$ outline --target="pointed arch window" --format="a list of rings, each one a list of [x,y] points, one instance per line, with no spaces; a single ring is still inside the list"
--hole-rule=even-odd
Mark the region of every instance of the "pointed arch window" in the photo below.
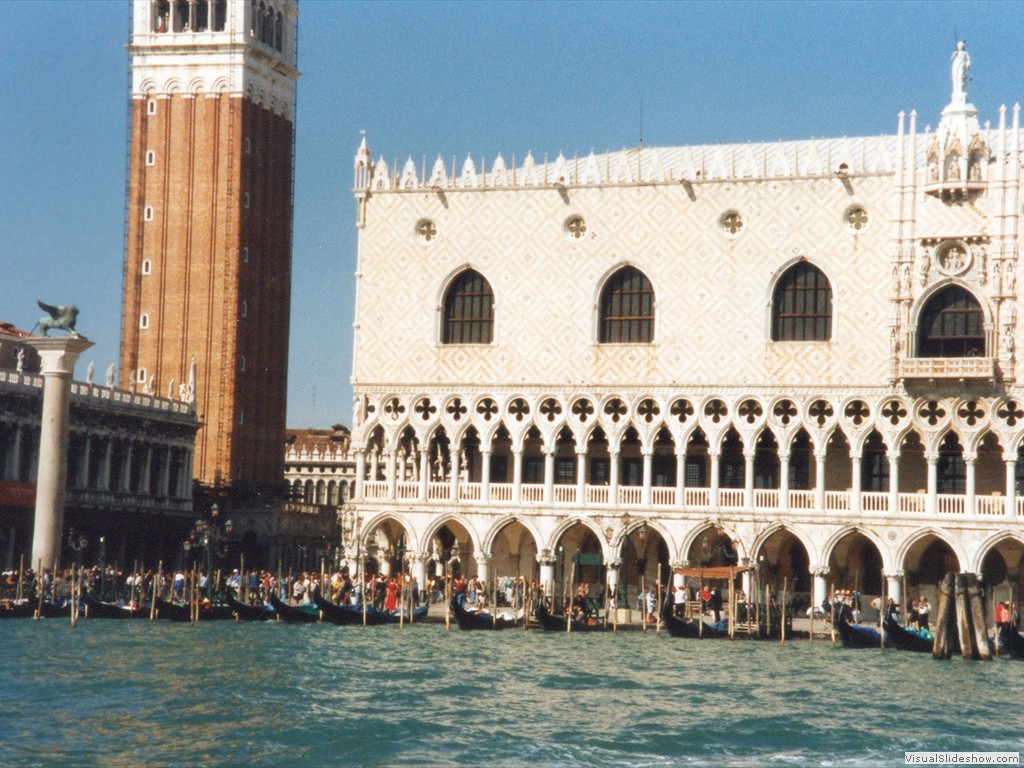
[[[772,309],[772,341],[831,341],[833,307],[832,290],[828,279],[820,269],[806,262],[800,262],[789,269],[781,276],[773,294]]]
[[[494,311],[494,299],[491,287],[487,280],[475,270],[468,269],[458,275],[449,287],[444,300],[444,310],[442,344],[490,344],[493,339]]]
[[[601,293],[599,343],[652,343],[654,335],[655,296],[651,282],[644,273],[633,267],[624,267],[611,276]]]
[[[918,326],[918,356],[931,358],[940,357],[981,357],[985,355],[984,315],[976,298],[964,288],[953,284],[933,296],[922,309]]]

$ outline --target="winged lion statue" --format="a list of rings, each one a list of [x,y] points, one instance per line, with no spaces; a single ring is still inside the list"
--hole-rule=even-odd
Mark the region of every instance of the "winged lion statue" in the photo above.
[[[72,336],[80,336],[75,329],[79,310],[76,306],[56,306],[47,304],[41,301],[36,301],[40,308],[47,312],[49,316],[40,318],[32,329],[33,334],[38,327],[45,337],[49,329],[66,331]]]

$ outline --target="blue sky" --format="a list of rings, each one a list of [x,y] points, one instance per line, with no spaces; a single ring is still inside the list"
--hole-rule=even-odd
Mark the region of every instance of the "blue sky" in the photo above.
[[[351,423],[351,336],[356,240],[351,162],[363,128],[374,155],[392,160],[479,157],[573,154],[632,146],[639,140],[642,100],[644,144],[654,146],[894,133],[898,111],[918,110],[920,127],[935,124],[950,95],[949,59],[956,35],[967,40],[973,68],[969,94],[983,121],[998,122],[998,107],[1024,99],[1024,2],[732,3],[351,2],[300,0],[294,259],[288,425],[298,427]],[[29,329],[40,314],[35,299],[80,306],[79,330],[97,344],[81,358],[79,378],[92,360],[99,375],[118,357],[123,262],[127,133],[129,1],[74,2],[17,0],[5,3],[0,42],[9,71],[0,83],[0,267],[0,318]]]

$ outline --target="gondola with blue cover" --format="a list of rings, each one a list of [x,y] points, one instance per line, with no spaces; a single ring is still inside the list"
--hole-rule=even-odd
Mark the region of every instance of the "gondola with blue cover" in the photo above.
[[[279,620],[289,623],[317,623],[321,621],[321,611],[315,604],[305,604],[294,606],[285,604],[277,595],[270,593],[269,602]]]
[[[934,639],[930,634],[924,634],[920,631],[901,626],[891,611],[886,613],[883,623],[886,645],[890,645],[899,650],[905,650],[924,653],[931,653],[934,646]]]
[[[850,623],[853,612],[850,606],[840,602],[836,602],[833,607],[833,623],[843,645],[849,648],[873,648],[877,649],[882,647],[882,640],[881,633],[873,627]]]
[[[662,607],[662,619],[666,629],[672,637],[719,639],[729,637],[727,622],[723,621],[716,624],[709,624],[698,618],[685,618],[675,616],[672,596],[667,596]]]

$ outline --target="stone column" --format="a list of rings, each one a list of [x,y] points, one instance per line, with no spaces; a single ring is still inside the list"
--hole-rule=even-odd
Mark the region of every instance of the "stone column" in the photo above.
[[[789,507],[789,498],[790,452],[779,452],[780,467],[779,488],[779,509],[782,511],[788,511]]]
[[[490,481],[491,459],[491,451],[489,448],[485,450],[481,450],[481,503],[487,503],[490,501]]]
[[[753,509],[754,505],[754,472],[755,452],[744,452],[745,467],[744,486],[744,507],[749,510]]]
[[[41,374],[44,380],[32,554],[30,565],[34,568],[41,562],[44,568],[49,567],[60,557],[66,485],[69,423],[70,387],[75,364],[80,354],[94,344],[78,336],[61,337],[33,337],[23,342],[39,354],[41,362]]]
[[[930,517],[935,517],[937,510],[937,464],[939,457],[939,453],[935,451],[926,451],[925,456],[927,463],[927,491],[925,512]]]
[[[851,513],[858,514],[862,511],[861,497],[862,487],[862,454],[856,453],[851,455],[852,467],[852,484],[850,504]]]
[[[977,516],[976,491],[976,461],[977,455],[974,453],[968,453],[963,456],[966,467],[965,490],[965,514],[969,516]]]
[[[898,451],[888,452],[889,470],[889,514],[897,514],[899,510],[899,455]]]
[[[491,559],[491,555],[483,553],[478,553],[474,557],[477,564],[477,573],[476,577],[481,583],[486,593],[490,596],[490,591],[488,587],[489,571],[489,564]]]
[[[618,491],[620,471],[619,462],[619,455],[618,451],[613,452],[609,450],[609,496],[608,503],[613,506],[618,506]]]
[[[363,497],[363,485],[365,477],[366,465],[365,452],[361,449],[356,451],[355,455],[356,461],[355,480],[353,492],[353,496],[354,500],[361,500]]]
[[[685,447],[684,450],[676,454],[676,478],[675,501],[675,506],[680,509],[685,507]]]
[[[719,508],[720,472],[720,452],[717,450],[709,452],[710,462],[710,501],[709,503],[712,508]]]
[[[830,568],[826,567],[811,568],[811,573],[813,577],[812,607],[820,606],[824,600],[828,597],[827,590],[827,583],[826,579],[830,572]]]
[[[547,553],[537,555],[537,561],[540,567],[540,585],[543,591],[544,596],[553,600],[553,590],[556,558]]]
[[[461,468],[460,467],[460,454],[453,444],[451,451],[451,472],[449,480],[450,485],[449,496],[450,501],[454,503],[459,501],[459,485]]]
[[[429,450],[420,450],[419,457],[420,464],[419,468],[418,491],[418,497],[420,501],[425,502],[428,497],[428,485],[430,478]]]
[[[586,502],[586,485],[587,455],[586,448],[576,451],[577,463],[577,484],[576,501],[579,506],[583,506]]]
[[[901,599],[902,601],[901,587],[904,571],[900,570],[883,570],[883,575],[886,579],[887,585],[887,597],[893,599],[896,604],[902,606]]]
[[[396,499],[397,468],[396,451],[389,448],[386,452],[386,498],[392,500]]]
[[[512,497],[513,503],[518,504],[521,502],[522,494],[522,465],[523,451],[522,447],[513,447],[513,480]]]
[[[816,469],[815,498],[815,506],[817,511],[821,512],[825,512],[825,473],[826,453],[823,449],[822,451],[815,451]]]
[[[544,503],[551,505],[554,501],[554,473],[555,459],[554,448],[544,452],[544,488],[543,493]]]
[[[653,450],[645,447],[642,453],[642,474],[641,505],[644,509],[651,507],[651,492],[652,480],[653,458]]]
[[[424,552],[414,552],[411,557],[411,566],[412,576],[416,582],[418,592],[426,589],[427,581],[427,564],[431,557],[430,553]],[[419,599],[418,594],[413,601],[418,603]]]
[[[1016,495],[1016,454],[1012,454],[1004,453],[1004,460],[1006,469],[1005,478],[1006,514],[1009,518],[1016,516],[1016,505],[1015,501]]]

